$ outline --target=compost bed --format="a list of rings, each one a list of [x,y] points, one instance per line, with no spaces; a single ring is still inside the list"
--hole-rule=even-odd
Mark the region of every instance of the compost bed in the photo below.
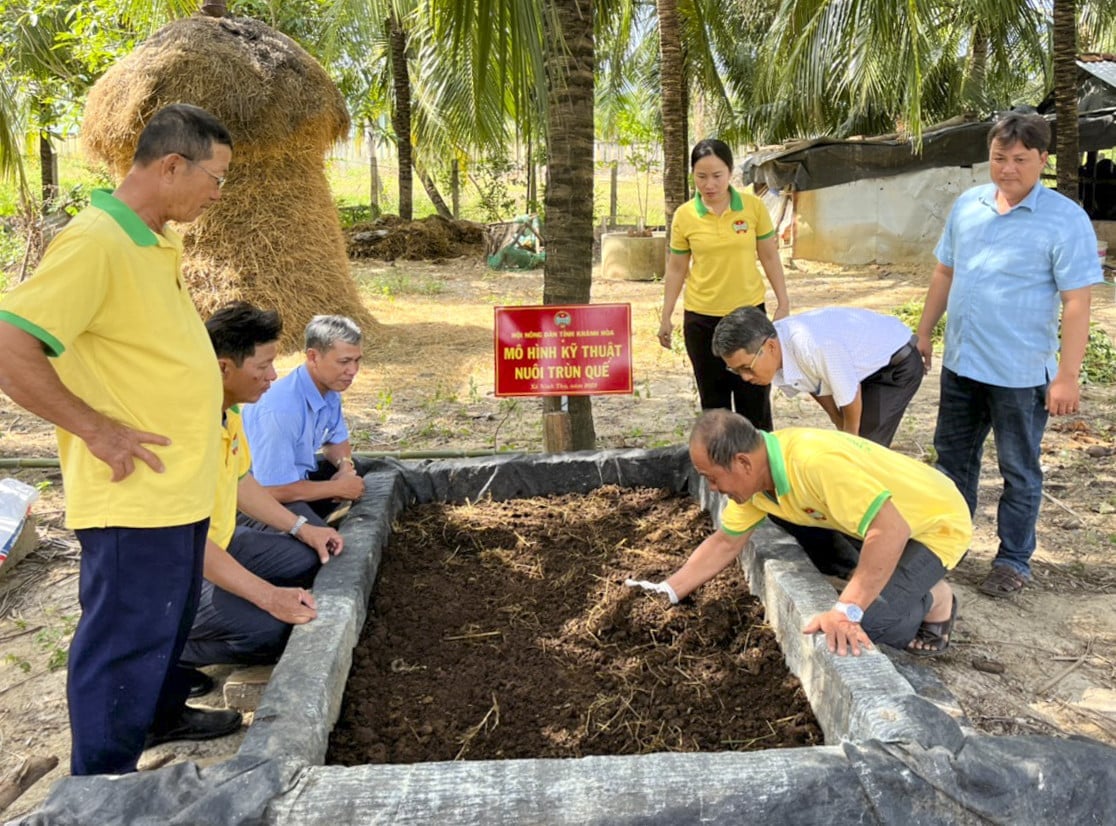
[[[918,668],[898,670],[879,648],[855,658],[830,655],[823,640],[800,633],[808,617],[831,606],[836,593],[787,534],[762,523],[739,558],[744,572],[825,735],[825,745],[770,749],[772,737],[757,750],[741,752],[738,744],[718,744],[711,750],[610,755],[590,753],[583,743],[580,758],[440,759],[425,762],[322,765],[381,566],[395,563],[392,523],[407,532],[407,514],[432,503],[505,501],[508,514],[525,512],[524,499],[548,496],[568,497],[567,518],[582,517],[600,487],[649,488],[689,493],[718,525],[723,498],[704,485],[681,448],[407,463],[386,460],[365,477],[365,493],[340,528],[347,546],[314,580],[318,618],[294,629],[236,756],[211,766],[188,762],[123,776],[78,776],[59,779],[42,808],[20,821],[20,826],[61,826],[114,823],[312,826],[461,824],[465,826],[616,826],[620,824],[734,823],[1011,824],[1110,824],[1116,807],[1115,750],[1085,738],[977,735],[968,727],[952,699]],[[604,593],[620,610],[603,619],[647,635],[653,627],[709,638],[717,627],[731,643],[737,633],[706,606],[720,586],[729,589],[740,625],[756,625],[734,567],[689,606],[668,610],[659,595],[617,590],[628,573],[651,579],[671,571],[708,527],[700,517],[681,525],[655,506],[644,517],[645,554],[623,571],[618,560],[590,571],[601,579],[577,592],[555,574],[555,557],[572,555],[575,535],[567,522],[551,520],[536,605],[569,602],[584,621]],[[480,696],[450,740],[464,758],[477,758],[484,739],[540,706],[536,697],[520,712],[504,686]],[[416,638],[441,647],[489,648],[483,677],[449,671],[445,682],[494,684],[495,635],[456,640],[427,622]],[[463,578],[442,602],[483,605],[488,586],[527,575],[509,566]],[[436,607],[433,595],[411,586],[404,601],[371,609],[389,620],[410,605],[425,621]],[[431,663],[397,654],[387,662],[391,682],[417,674]],[[670,717],[658,703],[653,710],[665,733],[672,718],[690,736],[690,709],[677,703]],[[570,716],[564,728],[592,734],[611,718]],[[614,496],[583,536],[619,517],[621,496]],[[468,531],[459,531],[458,554],[481,556]],[[391,707],[383,680],[364,701]],[[564,631],[547,637],[558,649],[584,638]],[[694,534],[679,541],[675,558],[665,551],[672,531],[687,531]],[[610,547],[634,549],[639,530],[632,529]],[[507,536],[518,544],[527,520],[517,516]],[[482,622],[512,624],[505,615],[488,610]],[[657,645],[630,656],[648,663]],[[536,689],[535,696],[568,686],[562,682]],[[481,624],[472,636],[504,629]],[[584,626],[601,638],[605,624]],[[536,674],[517,677],[542,684]]]
[[[436,761],[764,749],[820,744],[824,738],[799,683],[789,672],[759,600],[749,594],[743,572],[736,565],[673,608],[663,596],[625,587],[624,577],[660,579],[672,572],[713,528],[710,518],[693,499],[660,489],[605,487],[587,493],[460,505],[430,504],[409,509],[398,519],[382,563],[364,631],[355,650],[341,715],[331,739],[327,763],[347,765]]]

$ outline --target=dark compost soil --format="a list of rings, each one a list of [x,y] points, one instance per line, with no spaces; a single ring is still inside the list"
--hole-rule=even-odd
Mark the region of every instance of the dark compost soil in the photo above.
[[[436,504],[411,508],[399,519],[384,557],[366,625],[356,649],[339,722],[333,732],[327,762],[346,765],[476,759],[498,759],[633,754],[660,751],[748,750],[819,744],[823,738],[797,679],[789,674],[760,602],[748,593],[743,573],[734,566],[674,609],[662,596],[623,586],[625,576],[657,580],[672,572],[711,530],[710,518],[690,499],[664,490],[605,487],[589,494],[458,505]]]

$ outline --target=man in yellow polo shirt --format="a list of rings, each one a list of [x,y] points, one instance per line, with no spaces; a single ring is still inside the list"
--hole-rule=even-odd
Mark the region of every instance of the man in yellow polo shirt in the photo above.
[[[293,624],[307,623],[316,617],[316,604],[308,589],[320,567],[343,550],[343,538],[312,512],[308,516],[290,511],[253,477],[251,456],[238,405],[258,401],[277,376],[273,365],[282,325],[278,314],[239,301],[219,309],[205,322],[220,366],[224,396],[223,451],[216,496],[206,550],[203,588],[195,620],[180,661],[190,667],[220,663],[271,664],[281,655]],[[265,528],[236,526],[238,508]],[[205,674],[194,670],[199,685],[213,685]]]
[[[167,223],[192,221],[217,200],[233,154],[231,134],[216,118],[200,108],[176,103],[154,114],[139,137],[131,168],[114,192],[95,191],[91,204],[53,240],[34,276],[14,289],[0,304],[0,388],[18,404],[57,425],[66,501],[66,522],[81,543],[80,596],[82,615],[69,650],[67,689],[72,737],[71,770],[74,775],[133,772],[147,737],[173,731],[195,740],[224,735],[240,727],[238,712],[186,708],[187,679],[176,665],[192,623],[200,590],[206,533],[214,499],[220,441],[222,389],[210,341],[181,277],[182,241]]]
[[[627,582],[665,593],[673,604],[692,592],[736,560],[756,526],[770,513],[798,525],[820,526],[843,533],[860,546],[860,562],[831,610],[811,618],[803,632],[824,632],[830,652],[859,654],[862,646],[881,643],[922,656],[941,654],[948,648],[958,604],[943,576],[959,562],[971,542],[972,526],[967,506],[951,481],[933,467],[846,432],[794,427],[769,433],[757,430],[744,417],[726,410],[712,410],[700,416],[689,441],[692,464],[712,488],[731,499],[722,513],[722,528],[702,542],[680,569],[662,583]]]

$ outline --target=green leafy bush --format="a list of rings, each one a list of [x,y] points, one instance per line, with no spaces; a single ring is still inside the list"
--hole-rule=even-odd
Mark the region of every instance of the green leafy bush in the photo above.
[[[916,331],[921,317],[924,304],[922,299],[913,299],[893,309],[892,314],[900,318],[912,331]],[[934,327],[932,333],[932,342],[936,348],[942,345],[947,314],[943,314]]]
[[[1085,384],[1107,385],[1116,383],[1116,348],[1110,338],[1100,326],[1094,322],[1090,326],[1089,335],[1080,375],[1080,381]]]

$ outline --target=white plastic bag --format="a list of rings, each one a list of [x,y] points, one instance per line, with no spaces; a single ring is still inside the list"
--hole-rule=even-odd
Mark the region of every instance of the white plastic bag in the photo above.
[[[4,562],[14,544],[19,537],[33,502],[38,498],[38,489],[12,478],[0,479],[0,565]]]

